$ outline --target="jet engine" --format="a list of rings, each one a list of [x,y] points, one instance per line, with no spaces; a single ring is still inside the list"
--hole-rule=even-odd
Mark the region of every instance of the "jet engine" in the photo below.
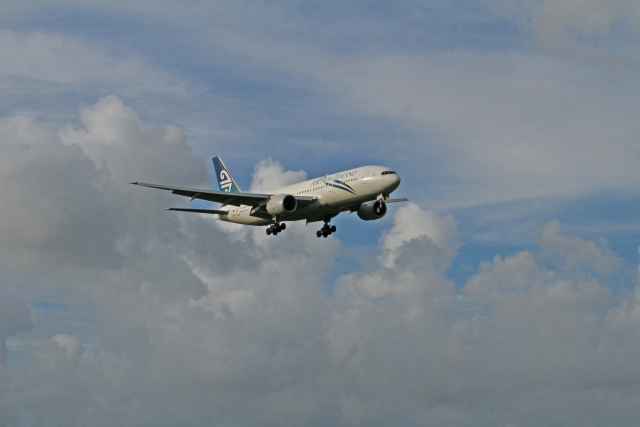
[[[385,215],[387,211],[387,207],[384,201],[380,200],[375,200],[377,201],[372,201],[363,203],[358,207],[357,213],[358,217],[366,221],[372,220],[376,220],[381,218]]]
[[[280,195],[275,195],[270,198],[266,205],[266,209],[269,214],[276,216],[281,215],[295,211],[297,207],[297,201],[295,197],[291,195],[283,194],[278,194]]]

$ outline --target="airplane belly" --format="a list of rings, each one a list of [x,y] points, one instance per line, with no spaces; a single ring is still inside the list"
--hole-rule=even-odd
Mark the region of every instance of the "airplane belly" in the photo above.
[[[273,221],[263,218],[255,216],[250,215],[250,208],[236,208],[231,210],[227,218],[229,222],[247,225],[253,225],[258,226],[271,224]]]

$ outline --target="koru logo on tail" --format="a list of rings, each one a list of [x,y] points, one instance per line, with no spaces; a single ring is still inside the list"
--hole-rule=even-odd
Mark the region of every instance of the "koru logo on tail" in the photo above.
[[[231,192],[232,185],[232,181],[230,176],[226,170],[222,170],[220,173],[220,180],[219,184],[222,191],[229,192]]]

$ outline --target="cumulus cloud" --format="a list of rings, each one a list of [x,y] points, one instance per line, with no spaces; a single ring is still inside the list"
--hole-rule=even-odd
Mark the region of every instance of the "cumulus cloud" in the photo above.
[[[608,247],[606,240],[601,239],[598,245],[592,241],[588,241],[576,236],[567,237],[558,235],[559,227],[559,221],[553,220],[548,223],[538,234],[538,244],[552,256],[556,255],[560,257],[559,261],[563,267],[571,271],[581,270],[582,271],[592,271],[597,274],[609,275],[618,269],[621,265],[621,261]]]
[[[143,125],[134,113],[114,97],[106,97],[93,106],[83,108],[81,114],[84,127],[78,130],[68,126],[57,132],[50,130],[32,119],[21,116],[7,118],[0,122],[0,131],[3,135],[1,173],[4,184],[0,192],[3,202],[0,211],[4,219],[0,231],[3,241],[11,243],[0,254],[9,268],[50,269],[56,265],[95,266],[108,267],[120,262],[127,253],[121,249],[129,236],[119,228],[118,216],[127,214],[129,207],[146,200],[144,195],[135,198],[131,189],[126,188],[127,182],[142,177],[157,179],[163,178],[168,181],[189,183],[204,181],[207,175],[206,168],[201,162],[189,156],[184,135],[175,128]]]
[[[81,258],[83,262],[92,265],[113,261],[113,254],[108,253],[109,242],[113,242],[113,229],[115,225],[109,213],[112,209],[100,193],[97,183],[99,175],[83,152],[77,148],[65,146],[56,134],[33,120],[25,117],[13,117],[0,121],[0,131],[3,136],[1,168],[0,173],[5,184],[0,190],[3,201],[0,211],[4,219],[0,228],[2,241],[11,243],[10,247],[4,246],[2,253],[5,263],[11,267],[32,269],[39,266],[45,269],[58,262],[67,262],[75,258]],[[94,222],[103,218],[98,228]],[[44,253],[48,254],[45,258],[38,256]]]
[[[323,120],[338,111],[358,129],[371,120],[415,134],[389,151],[388,133],[349,143],[351,152],[383,152],[407,159],[406,172],[424,178],[425,168],[445,168],[454,184],[427,187],[437,208],[612,192],[637,193],[637,85],[633,76],[602,73],[610,57],[625,59],[637,54],[626,46],[610,48],[619,37],[635,47],[638,9],[632,1],[494,2],[500,13],[535,34],[544,50],[497,50],[474,39],[434,49],[417,47],[430,37],[423,9],[408,7],[400,12],[411,19],[384,25],[376,16],[388,14],[372,10],[353,25],[353,11],[328,12],[320,25],[305,18],[306,11],[253,2],[243,9],[238,3],[194,4],[176,11],[167,2],[152,11],[134,3],[122,6],[130,23],[130,13],[144,12],[154,33],[157,24],[179,42],[147,52],[117,55],[94,33],[94,39],[51,31],[0,30],[0,425],[632,425],[640,417],[640,292],[636,267],[631,273],[605,240],[564,234],[559,220],[534,230],[535,243],[526,250],[486,256],[463,284],[449,277],[466,236],[457,235],[469,225],[421,207],[422,193],[411,199],[419,203],[389,206],[389,214],[369,229],[383,230],[371,257],[345,268],[342,232],[321,240],[303,224],[294,224],[274,239],[262,227],[224,227],[205,215],[177,214],[163,209],[170,206],[187,206],[187,199],[154,189],[134,187],[128,181],[211,187],[210,156],[205,161],[192,152],[193,142],[177,127],[151,123],[149,108],[140,113],[124,103],[140,95],[172,114],[172,120],[180,106],[200,118],[203,135],[224,121],[219,110],[210,116],[210,98],[224,81],[224,100],[214,108],[246,110],[268,121],[235,119],[213,142],[242,149],[264,143],[233,128],[273,127],[283,117],[245,97],[247,86],[278,94],[278,100],[301,99],[297,90],[281,95],[294,81],[313,104],[314,127],[319,120],[344,145],[343,129]],[[307,178],[304,171],[287,171],[276,159],[261,160],[254,168],[252,191],[266,190]],[[175,100],[185,89],[171,73],[152,66],[156,62],[184,70],[183,58],[193,62],[193,75],[209,75],[203,98]],[[28,24],[34,5],[7,7],[2,19]],[[62,120],[60,103],[102,97]],[[172,49],[188,44],[199,54],[171,57]],[[370,45],[369,35],[380,40],[402,28],[402,37]],[[87,14],[100,17],[113,6],[82,8]],[[482,15],[472,26],[492,27],[493,21]],[[52,114],[43,119],[39,103],[47,103]],[[570,61],[546,53],[574,53]],[[482,43],[483,53],[471,52],[467,46]],[[38,114],[5,113],[38,109]],[[241,132],[229,143],[229,132]]]
[[[0,368],[0,419],[11,425],[23,420],[54,425],[155,425],[159,424],[308,425],[497,425],[565,425],[568,419],[586,425],[634,423],[639,414],[638,291],[618,295],[607,281],[621,264],[605,243],[561,234],[556,220],[537,232],[538,248],[484,261],[464,285],[458,286],[446,276],[459,248],[456,220],[411,204],[394,206],[373,259],[355,270],[331,279],[342,249],[338,234],[320,241],[305,225],[293,226],[274,239],[258,228],[239,234],[204,216],[164,212],[163,207],[185,201],[165,192],[127,185],[132,175],[152,182],[196,185],[208,180],[205,162],[191,154],[183,134],[174,128],[147,124],[117,98],[109,96],[81,109],[79,124],[52,131],[31,118],[9,117],[0,124],[10,143],[3,147],[3,216],[13,220],[0,234],[0,259],[7,278],[0,285],[1,304],[17,308],[0,310],[0,338],[22,343]],[[93,314],[62,323],[67,313],[57,313],[57,330],[50,330],[24,303],[53,297],[70,305],[70,312]],[[304,176],[304,172],[288,172],[271,159],[257,165],[254,185],[279,185]],[[32,279],[19,289],[13,283],[26,276]],[[43,340],[27,333],[33,328],[36,333],[50,332]],[[72,221],[83,233],[69,236]],[[36,201],[47,209],[34,209]]]
[[[332,328],[329,335],[333,357],[341,363],[350,382],[346,387],[343,410],[347,419],[356,424],[384,420],[402,419],[401,408],[434,425],[466,425],[511,423],[533,426],[542,414],[554,414],[545,420],[546,424],[561,425],[566,417],[591,425],[598,425],[592,418],[613,416],[617,410],[636,412],[632,407],[638,394],[621,404],[615,401],[618,392],[612,392],[606,399],[613,399],[600,411],[589,408],[603,389],[622,387],[625,377],[637,377],[640,366],[615,356],[630,351],[634,354],[640,349],[623,344],[620,337],[638,334],[611,321],[621,315],[609,286],[585,273],[584,265],[574,263],[575,248],[568,245],[556,249],[565,256],[557,271],[546,267],[544,250],[537,253],[527,251],[483,263],[478,271],[458,293],[431,265],[428,258],[440,255],[434,246],[412,247],[407,241],[406,246],[419,253],[410,265],[402,264],[391,271],[382,268],[342,279],[339,288],[342,306],[332,313]],[[585,253],[607,259],[611,256],[606,248],[598,248],[578,239]],[[622,305],[630,317],[635,310],[635,296],[629,296]],[[480,394],[486,412],[481,415],[473,401]],[[386,283],[386,292],[362,292],[361,289],[380,288],[379,283]],[[498,408],[505,404],[511,409],[505,413]],[[576,242],[575,236],[561,238]],[[403,215],[399,210],[396,220]]]
[[[279,163],[270,158],[269,159],[265,159],[256,164],[253,176],[251,191],[258,192],[262,192],[271,190],[306,180],[308,175],[303,171],[285,171],[283,166]]]
[[[406,207],[400,208],[394,216],[394,226],[384,237],[381,245],[384,250],[384,254],[381,260],[383,265],[387,267],[391,267],[398,256],[398,250],[405,247],[409,242],[423,238],[427,239],[436,247],[450,250],[447,259],[452,257],[455,246],[452,240],[457,233],[457,225],[452,215],[443,218],[431,211],[425,212],[416,204],[411,203]],[[447,268],[443,266],[443,271]]]
[[[154,424],[153,408],[167,398],[176,401],[163,412],[176,423],[184,421],[183,404],[201,394],[195,390],[179,398],[182,392],[152,395],[127,405],[129,391],[137,395],[163,376],[166,389],[175,380],[188,388],[190,381],[177,380],[184,374],[193,379],[203,374],[218,398],[234,387],[240,394],[254,390],[279,390],[281,382],[294,384],[304,373],[304,361],[317,359],[312,347],[297,349],[304,337],[317,335],[316,313],[323,305],[322,269],[330,267],[329,258],[338,241],[328,242],[319,253],[304,246],[316,235],[297,240],[295,226],[280,241],[266,240],[263,229],[238,241],[203,217],[178,215],[163,210],[170,203],[186,202],[167,193],[130,186],[127,181],[136,179],[194,186],[208,179],[205,163],[190,153],[183,134],[176,129],[145,124],[116,97],[108,97],[80,110],[80,127],[66,126],[56,133],[25,117],[10,117],[1,123],[9,144],[3,146],[4,199],[2,216],[11,220],[0,235],[2,266],[13,274],[39,277],[36,285],[24,290],[29,296],[55,288],[57,296],[72,305],[94,303],[100,334],[79,336],[57,331],[48,343],[26,348],[22,361],[30,368],[11,377],[20,392],[6,398],[17,399],[35,423],[46,419],[57,425],[90,422],[97,417],[136,424]],[[13,304],[2,324],[3,338],[30,330],[16,298],[5,299]],[[287,360],[276,357],[293,347],[292,363],[299,365],[299,373],[286,380]],[[210,416],[208,397],[191,418],[203,422]],[[249,425],[260,421],[263,413],[247,414]],[[234,415],[240,402],[226,397]],[[299,286],[299,277],[316,277],[305,286]],[[111,405],[122,406],[122,416],[112,412]],[[99,409],[104,401],[111,402],[105,414]],[[32,209],[30,203],[44,204],[47,209]],[[309,320],[289,324],[292,318],[303,319],[306,314]],[[53,393],[57,386],[64,387],[68,393]],[[291,401],[289,391],[277,400]],[[247,375],[250,371],[257,375],[255,384]],[[275,396],[267,395],[262,408]],[[92,212],[85,209],[92,204],[98,205]]]

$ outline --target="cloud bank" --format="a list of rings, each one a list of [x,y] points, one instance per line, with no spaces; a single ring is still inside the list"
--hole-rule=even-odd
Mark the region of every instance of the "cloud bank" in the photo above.
[[[265,236],[263,229],[227,228],[202,215],[178,215],[162,210],[186,201],[163,192],[129,186],[130,180],[197,186],[211,185],[206,163],[191,152],[182,131],[174,127],[146,123],[117,97],[111,95],[80,109],[77,122],[53,130],[34,119],[14,115],[0,120],[0,182],[0,266],[0,420],[3,425],[450,425],[631,425],[640,417],[640,291],[633,276],[606,243],[563,234],[561,224],[553,220],[536,232],[536,248],[485,260],[462,286],[457,286],[446,276],[459,251],[458,222],[451,216],[442,216],[413,203],[392,208],[373,260],[335,279],[331,273],[343,252],[339,237],[320,240],[304,225],[293,226],[277,238]],[[253,188],[305,176],[269,160],[256,165]],[[33,308],[41,301],[57,301],[46,313]]]

